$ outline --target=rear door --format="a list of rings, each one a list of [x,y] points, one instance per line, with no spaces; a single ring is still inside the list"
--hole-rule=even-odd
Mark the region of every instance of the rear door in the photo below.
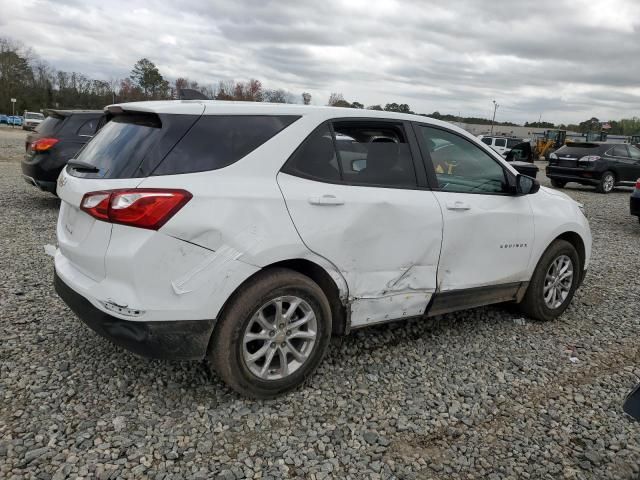
[[[350,120],[323,124],[306,139],[279,173],[277,179],[292,219],[303,241],[309,249],[333,263],[343,275],[348,285],[351,302],[351,324],[357,326],[396,318],[422,315],[436,287],[436,273],[440,250],[442,226],[442,214],[432,192],[427,189],[424,167],[416,162],[418,151],[412,131],[402,122],[386,121]]]
[[[616,175],[618,182],[629,182],[637,180],[634,176],[636,160],[632,159],[626,145],[621,144],[616,145],[606,152],[606,156],[615,160],[615,167],[612,169]]]

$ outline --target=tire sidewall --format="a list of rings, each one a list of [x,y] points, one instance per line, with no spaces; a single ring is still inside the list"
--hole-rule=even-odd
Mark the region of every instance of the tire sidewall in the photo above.
[[[612,172],[608,171],[607,171],[605,172],[604,172],[601,178],[599,189],[602,193],[608,193],[612,192],[615,187],[615,176]],[[613,182],[612,186],[609,190],[605,189],[605,179],[610,176],[612,178]]]
[[[569,243],[565,241],[559,241],[550,247],[543,256],[536,271],[532,294],[535,295],[534,300],[538,303],[538,308],[543,318],[549,320],[556,318],[562,314],[568,307],[572,300],[580,280],[581,268],[579,257],[575,248]],[[571,259],[574,272],[572,283],[568,296],[560,306],[554,309],[549,308],[545,303],[543,293],[545,276],[552,263],[562,255],[566,255]]]
[[[276,280],[257,281],[239,296],[221,320],[220,331],[214,332],[216,342],[212,342],[212,348],[218,350],[209,352],[217,358],[215,368],[228,380],[233,379],[232,388],[236,382],[242,391],[257,398],[268,398],[290,390],[303,383],[319,365],[323,358],[331,338],[331,311],[328,301],[319,286],[306,277],[291,271],[290,275],[273,277]],[[243,357],[243,339],[244,333],[252,317],[259,308],[274,298],[289,295],[298,296],[307,302],[314,312],[317,324],[317,335],[315,344],[306,362],[292,374],[280,380],[263,380],[255,376],[249,369]]]

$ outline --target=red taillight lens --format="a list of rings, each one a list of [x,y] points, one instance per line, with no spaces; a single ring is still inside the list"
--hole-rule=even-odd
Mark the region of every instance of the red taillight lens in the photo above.
[[[636,181],[635,188],[636,189],[640,190],[640,178]]]
[[[99,220],[136,227],[157,230],[163,225],[192,198],[191,194],[185,190],[171,189],[143,189],[127,189],[91,192],[84,195],[80,206],[82,210]]]
[[[60,141],[55,138],[41,138],[31,143],[31,149],[37,152],[41,152],[49,150],[56,144]]]

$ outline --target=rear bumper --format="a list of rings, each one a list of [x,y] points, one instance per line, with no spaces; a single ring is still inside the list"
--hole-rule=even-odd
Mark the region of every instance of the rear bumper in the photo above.
[[[146,357],[173,360],[185,360],[202,359],[206,354],[207,348],[214,324],[214,320],[149,321],[129,321],[114,317],[96,308],[91,302],[68,286],[55,271],[54,278],[54,285],[57,293],[77,316],[88,326],[97,333],[118,345],[136,354]]]
[[[587,185],[595,185],[599,184],[603,172],[580,168],[576,168],[553,166],[547,166],[545,172],[547,177],[551,179],[562,180],[562,181],[579,183]]]
[[[640,191],[636,190],[632,195],[630,198],[630,213],[631,215],[640,217]]]
[[[41,190],[56,194],[56,182],[42,181],[37,180],[30,176],[23,174],[23,178],[25,181],[27,183],[41,189]]]
[[[27,157],[22,160],[21,165],[23,176],[27,182],[52,193],[56,193],[56,182],[59,175],[65,164],[60,164],[55,159],[36,155],[32,157]]]

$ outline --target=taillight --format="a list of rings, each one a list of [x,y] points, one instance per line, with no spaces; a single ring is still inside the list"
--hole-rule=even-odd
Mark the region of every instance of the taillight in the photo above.
[[[163,225],[192,198],[192,194],[184,190],[174,189],[142,189],[123,189],[91,192],[84,195],[80,204],[80,208],[98,220],[153,230],[157,230]]]
[[[37,152],[41,152],[49,150],[56,144],[60,141],[55,138],[41,138],[31,143],[31,149]]]
[[[635,188],[636,189],[640,190],[640,178],[636,181]]]

